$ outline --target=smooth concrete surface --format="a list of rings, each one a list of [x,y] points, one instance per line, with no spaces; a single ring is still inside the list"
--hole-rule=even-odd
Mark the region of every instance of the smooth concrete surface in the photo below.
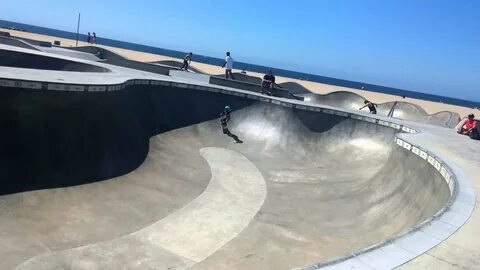
[[[235,80],[249,83],[257,85],[260,85],[262,81],[263,80],[257,77],[251,76],[237,72],[234,72],[233,74],[235,78]],[[217,74],[219,75],[214,75],[215,77],[224,78],[225,78],[225,74]]]
[[[273,105],[259,104],[234,112],[231,129],[243,139],[245,144],[234,144],[231,139],[221,134],[218,119],[165,133],[153,138],[147,161],[140,168],[125,177],[83,186],[33,192],[6,196],[4,211],[12,214],[3,217],[8,221],[16,220],[25,231],[21,238],[35,239],[48,249],[20,265],[19,269],[44,269],[67,268],[72,265],[88,265],[95,269],[116,269],[116,260],[131,259],[130,269],[142,269],[142,264],[133,264],[148,258],[149,265],[158,266],[167,255],[169,264],[181,269],[186,265],[192,265],[191,269],[238,269],[291,268],[338,256],[393,236],[428,218],[442,207],[449,195],[448,187],[432,168],[418,163],[418,158],[397,150],[392,142],[394,134],[392,129],[338,117],[299,112]],[[155,204],[158,195],[154,191],[170,195],[172,207],[164,207],[162,203]],[[196,198],[183,195],[176,200],[180,186],[193,195],[209,182],[207,189]],[[108,213],[108,209],[119,202],[130,204],[133,209],[118,207],[119,212]],[[188,190],[187,179],[195,179],[200,185]],[[219,204],[205,209],[218,209],[211,213],[200,211],[202,205]],[[136,218],[118,225],[132,210]],[[221,189],[216,187],[215,180],[221,178],[225,181]],[[210,168],[202,164],[200,154],[210,164]],[[10,235],[9,242],[24,241]],[[207,224],[214,221],[218,225],[224,222],[227,226],[213,226]],[[261,191],[263,178],[266,183],[264,196]],[[149,193],[141,187],[157,187]],[[205,147],[215,146],[214,151],[205,152]],[[149,226],[146,220],[160,220]],[[135,255],[127,255],[131,249],[137,250]],[[14,219],[23,212],[22,219]],[[89,226],[100,226],[100,231]],[[171,175],[170,170],[179,170]],[[159,247],[153,250],[152,243]],[[350,167],[344,171],[345,163]],[[42,233],[47,228],[48,234]]]
[[[84,52],[71,50],[66,48],[56,47],[46,47],[36,46],[36,48],[42,51],[54,54],[67,56],[79,59],[91,61],[103,61],[105,60],[99,58],[98,55],[97,55],[90,53],[86,53]]]
[[[88,72],[108,72],[110,70],[96,66],[69,60],[46,56],[34,53],[25,52],[21,52],[9,50],[0,49],[0,65],[4,67],[23,68],[35,69],[40,70],[56,70],[65,71]],[[36,52],[32,50],[31,52]]]
[[[152,64],[156,64],[166,66],[174,67],[178,69],[179,69],[183,66],[183,62],[179,61],[169,60],[164,60],[160,61],[151,62]],[[190,72],[203,74],[203,72],[195,67],[189,66],[188,69]],[[193,64],[195,61],[194,56],[192,62]]]
[[[223,78],[215,76],[210,76],[209,83],[210,84],[228,87],[236,89],[240,89],[257,93],[261,93],[261,85],[243,81],[228,79]],[[303,97],[294,95],[292,94],[286,89],[275,87],[273,87],[270,91],[273,96],[277,97],[281,97],[289,99],[303,100]]]
[[[397,102],[390,102],[379,104],[378,103],[377,110],[378,115],[387,116],[404,120],[430,124],[439,126],[452,128],[456,126],[460,120],[460,116],[456,113],[446,111],[437,113],[430,115],[419,106],[406,102],[399,101]],[[355,93],[344,91],[339,91],[323,95],[310,93],[308,94],[301,94],[306,102],[310,103],[333,106],[338,108],[342,108],[350,110],[357,110],[365,105],[364,102],[365,98]],[[363,111],[368,112],[369,108],[364,108]]]
[[[37,269],[42,268],[55,269],[68,267],[74,265],[87,266],[91,269],[117,269],[126,266],[131,269],[184,269],[201,261],[208,257],[239,234],[251,221],[262,205],[266,195],[266,186],[262,175],[251,162],[239,153],[234,151],[221,148],[210,147],[200,149],[200,153],[210,166],[212,174],[209,184],[202,194],[177,211],[157,222],[137,231],[113,240],[72,249],[49,253],[31,259],[21,265],[16,269]],[[130,246],[141,247],[129,261],[121,256],[127,253]],[[166,260],[168,254],[170,258]]]
[[[194,73],[186,71],[174,70],[170,70],[169,73],[169,75],[174,77],[181,78],[198,81],[208,84],[210,80],[210,76],[205,74]]]
[[[211,177],[199,177],[199,173],[209,173],[204,159],[198,153],[206,146],[233,150],[243,156],[260,171],[266,182],[267,197],[261,209],[243,232],[208,258],[192,266],[191,269],[286,269],[334,258],[377,242],[407,230],[422,220],[428,220],[435,210],[425,205],[425,199],[441,209],[446,203],[430,201],[438,196],[438,189],[446,185],[433,166],[424,166],[425,161],[404,151],[392,142],[393,130],[379,125],[387,121],[396,122],[399,128],[408,130],[403,123],[422,132],[416,134],[400,136],[433,152],[448,164],[458,179],[459,189],[455,203],[438,219],[446,225],[432,229],[421,227],[436,239],[410,233],[412,240],[400,240],[396,248],[389,246],[375,248],[365,254],[365,259],[328,266],[327,269],[355,269],[386,269],[407,261],[423,252],[427,253],[401,267],[411,269],[451,268],[474,269],[478,264],[475,241],[471,241],[478,232],[475,210],[471,219],[467,206],[475,207],[476,182],[472,183],[467,179],[478,179],[480,162],[470,150],[478,146],[478,142],[456,134],[451,130],[376,116],[376,125],[344,118],[352,113],[319,108],[310,108],[315,117],[300,109],[306,103],[276,98],[269,98],[264,101],[275,104],[257,104],[235,112],[231,129],[247,142],[243,145],[233,144],[229,138],[219,134],[218,120],[189,126],[159,135],[154,138],[172,138],[163,147],[151,149],[145,162],[140,169],[119,178],[82,186],[1,196],[0,223],[2,227],[2,248],[6,258],[0,268],[8,269],[25,261],[20,267],[30,268],[29,263],[34,265],[32,269],[50,269],[55,265],[61,269],[116,269],[127,264],[132,269],[163,269],[156,262],[172,262],[168,265],[187,265],[192,262],[159,248],[153,255],[150,248],[130,239],[123,241],[122,235],[147,227],[145,223],[153,224],[186,205],[200,195]],[[154,183],[161,187],[153,190],[170,190],[170,184],[179,184],[178,178],[192,177],[202,180],[200,186],[188,190],[190,195],[182,197],[183,192],[172,194],[169,211],[159,207],[136,207],[131,210],[163,210],[152,221],[112,222],[112,209],[123,209],[122,200],[110,200],[110,196],[93,192],[99,190],[131,198],[132,203],[142,203]],[[118,68],[104,83],[123,82],[132,78],[162,80],[177,87],[205,89],[216,88],[219,94],[228,91],[253,98],[258,96],[226,87],[212,86],[196,82],[155,75]],[[35,78],[58,82],[56,76],[63,77],[63,83],[82,82],[88,84],[96,83],[80,73],[71,79],[66,73],[4,68],[6,78],[29,80]],[[143,176],[142,167],[149,164],[157,165],[159,152],[163,158],[174,158],[166,163],[169,170],[190,168],[192,157],[199,161],[194,174],[166,174],[147,168],[146,172],[155,177],[173,176],[169,184]],[[133,181],[145,180],[147,188],[133,195],[134,185],[124,185],[124,193],[101,186],[107,183],[123,184],[118,180],[130,175]],[[89,222],[95,225],[99,217],[105,220],[105,231],[80,226],[79,232],[69,226],[74,222]],[[409,242],[432,243],[406,252],[403,248]],[[422,202],[408,206],[403,198],[407,193]],[[444,183],[432,189],[412,186],[413,184]],[[24,213],[24,223],[17,223],[21,208],[28,208]],[[382,184],[387,184],[399,193],[384,192]],[[50,260],[50,252],[64,252],[63,256]],[[63,226],[66,231],[62,234],[47,225]],[[95,200],[122,207],[107,206],[98,208]],[[354,195],[364,195],[374,200],[351,199]],[[79,253],[75,250],[84,246],[96,246]],[[291,143],[305,144],[303,148],[290,148]],[[73,209],[58,210],[70,202]],[[133,214],[117,215],[124,221]],[[362,226],[348,227],[357,222],[367,222]],[[107,237],[105,247],[97,237]],[[57,214],[72,220],[48,217]],[[44,243],[41,237],[58,241]],[[406,193],[404,185],[409,185],[412,192]],[[150,259],[134,260],[151,254]],[[8,80],[4,80],[8,87],[15,87]],[[380,229],[371,224],[379,224],[387,229]],[[72,254],[75,262],[68,264],[72,258],[65,254]],[[398,181],[385,181],[384,176]],[[341,159],[331,158],[332,152]],[[62,243],[59,248],[50,243]],[[319,129],[318,123],[328,124]],[[446,199],[450,190],[445,187]],[[48,258],[42,262],[42,253]],[[85,187],[91,192],[81,192]],[[425,194],[423,200],[418,190]],[[444,241],[460,227],[459,231]],[[104,258],[102,251],[109,251]],[[365,192],[357,192],[368,186]],[[361,218],[365,213],[369,213],[365,219]],[[153,154],[153,163],[148,161]],[[82,209],[79,215],[72,215]],[[325,113],[332,115],[319,117]]]
[[[168,75],[170,70],[179,70],[179,68],[174,67],[142,62],[131,60],[124,57],[114,52],[99,46],[86,46],[84,47],[71,47],[65,48],[71,50],[76,51],[93,54],[99,58],[112,65],[145,71],[148,72],[164,75]]]
[[[38,50],[38,49],[24,41],[17,39],[9,37],[0,36],[0,44],[19,47],[27,49]]]

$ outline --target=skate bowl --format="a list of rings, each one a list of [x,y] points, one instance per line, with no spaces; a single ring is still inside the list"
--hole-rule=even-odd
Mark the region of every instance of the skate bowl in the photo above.
[[[429,115],[424,109],[417,105],[411,103],[399,101],[378,104],[377,111],[378,115],[387,116],[399,119],[416,122],[429,124],[451,128],[455,127],[459,123],[460,117],[457,113],[445,111]],[[310,93],[311,94],[301,94],[306,102],[317,104],[327,105],[352,110],[357,110],[364,106],[364,102],[365,98],[358,94],[346,91],[338,91],[323,95]],[[369,110],[365,108],[364,110]]]
[[[22,68],[46,70],[66,71],[87,72],[111,72],[108,69],[101,67],[80,62],[54,57],[39,54],[34,52],[30,53],[22,51],[15,51],[4,49],[0,49],[0,66],[3,66],[17,68]]]
[[[307,110],[305,105],[272,104],[244,96],[172,86],[127,84],[118,91],[101,93],[48,91],[42,92],[2,86],[0,105],[2,112],[1,146],[8,155],[2,155],[2,192],[6,195],[0,197],[0,247],[0,269],[118,269],[124,267],[131,269],[287,269],[306,266],[348,255],[378,243],[384,243],[423,224],[446,209],[451,200],[454,186],[433,166],[396,137],[398,132],[411,129],[335,110]],[[245,144],[234,144],[232,139],[222,134],[217,115],[227,103],[234,109],[229,127]]]

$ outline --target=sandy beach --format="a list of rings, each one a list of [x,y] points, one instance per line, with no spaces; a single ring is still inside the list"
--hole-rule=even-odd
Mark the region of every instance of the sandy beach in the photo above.
[[[295,82],[305,87],[314,93],[325,94],[338,91],[349,91],[360,95],[376,103],[381,103],[393,101],[400,101],[409,102],[413,104],[421,106],[427,113],[431,114],[443,111],[449,111],[456,112],[463,116],[473,112],[479,114],[471,108],[417,99],[391,95],[363,90],[337,86],[308,81],[301,80],[277,76],[277,83],[290,82]],[[111,50],[129,59],[138,61],[147,62],[166,60],[171,60],[182,61],[181,59],[160,55],[130,50],[102,45],[96,45]],[[62,46],[67,47],[75,46],[76,41],[74,40],[44,35],[26,32],[0,28],[1,31],[9,32],[13,36],[49,42],[60,41]],[[224,70],[219,66],[210,65],[196,62],[194,57],[191,66],[196,68],[206,73],[214,75],[223,74]],[[248,75],[258,77],[263,77],[263,74],[248,71]],[[89,46],[88,42],[79,41],[77,46]],[[239,70],[234,70],[234,72],[239,72]]]

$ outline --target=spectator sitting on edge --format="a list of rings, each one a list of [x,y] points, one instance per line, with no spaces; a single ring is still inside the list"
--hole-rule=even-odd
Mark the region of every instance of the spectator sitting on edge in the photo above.
[[[473,134],[478,132],[476,128],[476,122],[474,118],[474,114],[469,114],[467,118],[463,120],[458,124],[456,128],[458,134],[469,135],[470,137],[474,136],[478,136],[478,134]]]
[[[264,76],[261,83],[261,93],[263,94],[272,95],[271,91],[275,83],[275,77],[272,73],[272,70],[270,68]]]

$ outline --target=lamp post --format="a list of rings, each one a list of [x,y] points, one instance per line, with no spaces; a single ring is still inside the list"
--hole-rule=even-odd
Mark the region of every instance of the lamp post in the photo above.
[[[81,13],[79,13],[78,16],[77,31],[76,42],[76,46],[78,46],[79,32],[80,23]]]

